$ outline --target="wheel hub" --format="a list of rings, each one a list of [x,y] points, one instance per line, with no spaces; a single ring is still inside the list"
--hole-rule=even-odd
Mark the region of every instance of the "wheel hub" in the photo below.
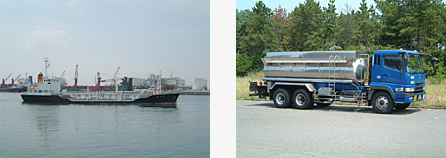
[[[285,95],[281,93],[280,93],[278,94],[277,94],[276,98],[276,102],[279,104],[283,104],[285,100]]]
[[[296,101],[297,105],[301,106],[305,104],[306,100],[306,99],[305,95],[301,94],[298,94],[296,97]]]
[[[383,110],[387,109],[387,108],[389,105],[389,100],[384,96],[379,96],[376,101],[376,106],[379,110]]]

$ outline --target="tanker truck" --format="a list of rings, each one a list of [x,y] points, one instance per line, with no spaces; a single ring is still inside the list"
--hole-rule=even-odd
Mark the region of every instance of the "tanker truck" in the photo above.
[[[341,104],[345,103],[372,106],[375,112],[380,113],[390,113],[395,109],[400,110],[404,110],[413,102],[424,100],[426,94],[424,89],[426,76],[424,72],[435,70],[434,63],[437,59],[430,54],[400,49],[401,50],[378,50],[369,55],[362,51],[312,51],[290,52],[268,52],[262,60],[264,64],[264,71],[263,83],[250,82],[250,96],[258,96],[262,98],[273,100],[276,107],[281,108],[290,108],[306,109],[314,107],[314,103],[318,106],[328,106],[335,102]],[[432,70],[424,70],[422,59],[424,56],[431,60]]]

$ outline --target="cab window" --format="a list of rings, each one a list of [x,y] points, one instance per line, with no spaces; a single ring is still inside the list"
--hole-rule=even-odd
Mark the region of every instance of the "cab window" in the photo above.
[[[400,71],[403,71],[403,67],[402,56],[401,54],[394,54],[390,55],[383,55],[384,61],[384,66],[388,68]]]

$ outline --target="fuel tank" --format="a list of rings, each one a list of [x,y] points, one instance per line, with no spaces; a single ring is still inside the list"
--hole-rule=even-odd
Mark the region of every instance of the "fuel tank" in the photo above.
[[[295,78],[318,79],[352,80],[358,82],[364,82],[368,68],[368,61],[365,52],[361,51],[304,51],[300,52],[268,52],[266,56],[262,60],[264,64],[264,77],[287,78]]]

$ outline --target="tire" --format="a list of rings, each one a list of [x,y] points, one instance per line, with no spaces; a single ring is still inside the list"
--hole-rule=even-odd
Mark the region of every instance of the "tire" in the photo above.
[[[372,100],[372,104],[374,111],[378,113],[385,114],[392,112],[394,107],[393,99],[391,97],[387,92],[381,91],[374,94]]]
[[[333,103],[317,103],[315,104],[319,107],[323,107],[331,105]]]
[[[397,104],[395,107],[395,109],[399,110],[403,110],[409,107],[410,105],[410,103],[406,103],[404,104]]]
[[[289,93],[286,89],[280,88],[276,90],[273,95],[274,104],[275,104],[277,108],[286,108],[291,106],[291,99]]]
[[[314,105],[313,97],[312,96],[307,90],[303,89],[298,89],[294,92],[292,102],[293,102],[293,106],[294,108],[303,109],[307,109],[313,107]]]

